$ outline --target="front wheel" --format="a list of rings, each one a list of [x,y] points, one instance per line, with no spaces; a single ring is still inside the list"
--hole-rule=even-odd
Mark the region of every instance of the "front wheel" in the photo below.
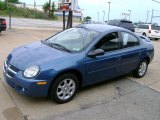
[[[145,58],[144,60],[142,60],[140,64],[137,66],[136,70],[133,71],[133,76],[138,78],[142,78],[146,73],[148,68],[148,62]]]
[[[60,104],[68,102],[72,100],[76,94],[78,90],[79,86],[78,78],[73,74],[67,73],[69,74],[64,74],[60,76],[56,79],[55,80],[55,81],[52,86],[50,94],[51,99],[58,103],[62,103]]]

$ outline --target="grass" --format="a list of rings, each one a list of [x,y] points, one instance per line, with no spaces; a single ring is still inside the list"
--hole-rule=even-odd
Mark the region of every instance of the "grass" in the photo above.
[[[32,9],[27,8],[23,8],[17,7],[13,5],[11,5],[9,4],[7,8],[5,5],[5,3],[0,1],[0,15],[7,16],[11,14],[13,17],[20,17],[29,18],[44,19],[53,19],[51,20],[55,19],[54,20],[58,18],[56,16],[50,17],[52,18],[48,18],[48,17],[44,12]]]

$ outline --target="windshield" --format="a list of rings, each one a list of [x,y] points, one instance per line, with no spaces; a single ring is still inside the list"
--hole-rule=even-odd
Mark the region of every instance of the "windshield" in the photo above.
[[[48,39],[46,42],[51,46],[58,49],[62,49],[63,47],[63,51],[65,49],[67,51],[73,52],[77,52],[81,51],[94,39],[100,34],[99,32],[92,30],[90,30],[82,28],[73,28],[66,30]]]
[[[153,26],[152,24],[151,28],[152,26],[152,30],[160,30],[160,26]]]

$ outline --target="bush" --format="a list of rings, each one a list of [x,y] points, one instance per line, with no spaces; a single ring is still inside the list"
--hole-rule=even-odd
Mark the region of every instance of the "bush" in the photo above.
[[[45,13],[41,11],[36,10],[27,8],[22,8],[14,6],[15,5],[8,4],[8,7],[5,6],[5,3],[0,1],[0,15],[8,16],[10,14],[15,17],[20,17],[29,18],[33,18],[35,17],[37,19],[45,19],[49,17],[46,17]],[[58,18],[54,16],[50,19],[56,19]]]
[[[6,7],[5,3],[0,1],[0,10],[5,10],[6,8]]]

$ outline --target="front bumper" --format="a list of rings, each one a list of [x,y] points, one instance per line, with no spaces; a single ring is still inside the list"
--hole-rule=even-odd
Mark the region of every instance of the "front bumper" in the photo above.
[[[34,97],[46,97],[48,95],[49,83],[45,80],[39,80],[29,79],[25,79],[22,75],[22,71],[17,72],[17,73],[5,64],[4,63],[3,70],[3,74],[6,81],[12,88],[16,90],[16,92],[17,92],[24,95]],[[37,83],[39,82],[44,82],[48,83],[44,85],[38,85]]]

